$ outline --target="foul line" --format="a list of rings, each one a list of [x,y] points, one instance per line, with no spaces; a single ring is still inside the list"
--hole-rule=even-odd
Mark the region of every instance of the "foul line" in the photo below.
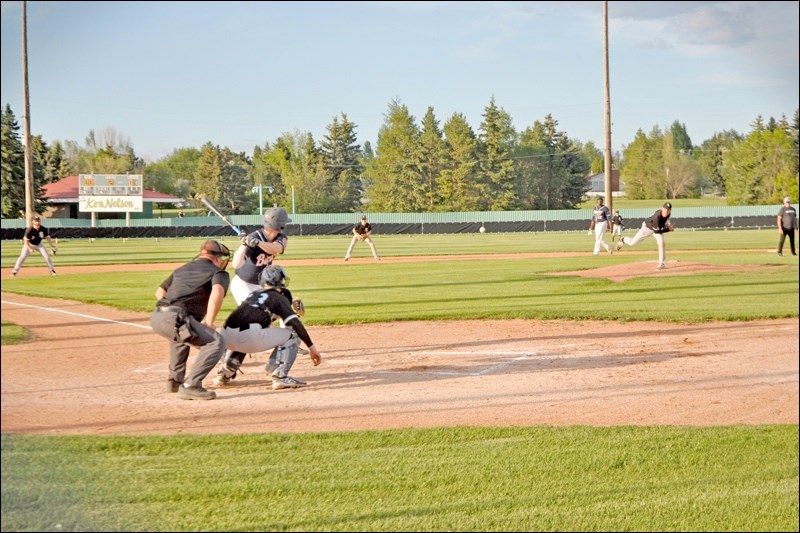
[[[73,316],[120,324],[144,329],[153,330],[150,326],[141,325],[128,322],[115,320],[67,311],[45,307],[19,303],[2,300],[2,304],[16,305],[19,306],[65,314]]]

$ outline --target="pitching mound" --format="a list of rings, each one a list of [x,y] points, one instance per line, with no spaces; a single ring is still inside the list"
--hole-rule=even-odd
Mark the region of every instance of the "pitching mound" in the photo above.
[[[667,261],[666,269],[656,271],[657,261],[651,261],[609,266],[593,269],[565,272],[553,273],[553,275],[574,275],[586,277],[605,278],[615,282],[625,281],[634,277],[653,276],[664,276],[683,275],[710,272],[740,272],[758,270],[769,270],[784,267],[780,266],[736,265],[718,265],[692,262],[677,261]]]

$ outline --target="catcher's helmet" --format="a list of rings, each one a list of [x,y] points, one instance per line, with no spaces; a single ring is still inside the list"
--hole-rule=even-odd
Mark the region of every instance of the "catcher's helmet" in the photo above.
[[[266,228],[278,231],[283,230],[287,223],[292,222],[287,212],[282,208],[278,207],[274,207],[267,210],[264,214],[264,225]]]
[[[286,275],[282,267],[275,265],[270,265],[263,269],[259,276],[259,284],[262,286],[269,286],[277,288],[284,288],[288,285],[289,279]]]

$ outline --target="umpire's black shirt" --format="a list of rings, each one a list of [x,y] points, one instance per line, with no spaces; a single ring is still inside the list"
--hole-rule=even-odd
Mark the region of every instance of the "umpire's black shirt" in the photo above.
[[[200,321],[205,316],[213,285],[218,284],[222,285],[226,294],[228,289],[230,278],[228,272],[217,267],[211,260],[204,258],[199,258],[178,268],[159,286],[166,291],[165,297],[158,301],[158,306],[178,306],[184,308],[189,315]]]

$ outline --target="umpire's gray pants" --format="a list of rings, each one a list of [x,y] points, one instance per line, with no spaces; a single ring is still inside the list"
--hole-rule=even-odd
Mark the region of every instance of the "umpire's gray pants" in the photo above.
[[[225,352],[225,340],[218,332],[189,316],[182,318],[183,312],[179,307],[162,307],[157,309],[151,314],[150,323],[153,331],[169,341],[169,378],[178,383],[186,383],[190,386],[201,387],[204,379],[221,359]],[[186,369],[189,352],[192,346],[199,348],[198,357],[187,378]]]

